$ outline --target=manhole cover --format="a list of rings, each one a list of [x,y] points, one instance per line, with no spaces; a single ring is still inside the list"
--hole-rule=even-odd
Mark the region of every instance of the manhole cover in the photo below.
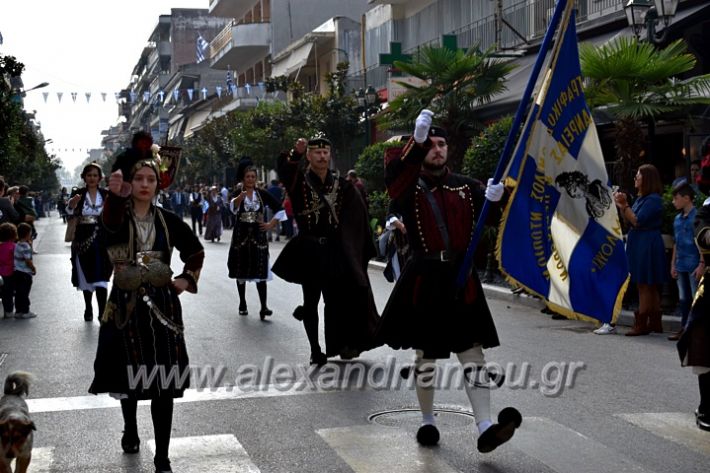
[[[421,411],[417,408],[401,408],[373,413],[368,418],[369,421],[380,425],[388,426],[417,428],[421,423]],[[472,413],[463,410],[459,408],[435,408],[434,411],[437,425],[445,427],[461,427],[470,425],[474,423],[475,419]]]

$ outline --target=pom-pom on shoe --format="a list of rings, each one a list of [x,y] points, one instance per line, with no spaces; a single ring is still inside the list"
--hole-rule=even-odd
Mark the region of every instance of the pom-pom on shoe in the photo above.
[[[477,446],[478,451],[482,453],[488,453],[494,450],[499,446],[508,441],[512,438],[516,429],[519,428],[522,422],[522,417],[519,411],[512,407],[506,407],[498,414],[498,423],[491,426],[480,435],[478,439]]]
[[[302,322],[305,316],[305,310],[303,306],[297,306],[294,310],[293,314],[292,314],[295,319]]]
[[[440,438],[439,432],[436,426],[429,424],[425,424],[420,427],[417,433],[416,438],[418,443],[423,446],[433,446],[437,445]]]

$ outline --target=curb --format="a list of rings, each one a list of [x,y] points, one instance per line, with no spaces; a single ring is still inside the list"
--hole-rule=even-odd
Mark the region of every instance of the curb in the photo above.
[[[509,288],[483,283],[481,283],[487,298],[510,302],[529,307],[538,311],[545,307],[541,300],[525,294],[513,294]],[[663,315],[662,319],[663,327],[665,332],[675,332],[679,330],[681,325],[680,317],[672,315]],[[631,328],[634,324],[634,312],[623,308],[617,320],[617,325]],[[384,270],[386,264],[376,261],[369,261],[369,268],[376,270]]]

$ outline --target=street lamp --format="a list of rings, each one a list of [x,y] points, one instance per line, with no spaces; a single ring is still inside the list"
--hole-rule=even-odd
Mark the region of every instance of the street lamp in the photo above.
[[[634,33],[638,40],[642,31],[645,27],[647,34],[647,39],[650,43],[657,44],[663,42],[666,36],[667,28],[671,22],[672,17],[675,15],[679,0],[629,0],[624,8],[629,26],[632,27]],[[660,34],[656,34],[656,28],[663,22],[663,29]]]
[[[361,88],[357,91],[356,96],[357,102],[363,114],[365,122],[366,132],[366,140],[367,146],[371,144],[370,116],[373,115],[379,111],[378,105],[379,99],[377,92],[372,85],[368,85],[366,89]]]
[[[47,82],[43,82],[29,89],[24,89],[23,92],[27,92],[41,88],[47,87],[50,84]]]

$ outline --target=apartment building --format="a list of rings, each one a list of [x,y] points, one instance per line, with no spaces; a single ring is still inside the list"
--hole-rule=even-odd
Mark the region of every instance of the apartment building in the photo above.
[[[150,131],[157,141],[167,136],[169,125],[169,112],[164,106],[166,94],[165,89],[173,76],[181,74],[183,66],[196,63],[196,41],[199,34],[207,40],[213,38],[229,20],[210,16],[207,9],[172,9],[170,14],[160,16],[132,72],[131,80],[127,88],[122,91],[119,114],[125,117],[130,131],[143,130]],[[205,63],[204,68],[209,68]]]
[[[502,58],[508,57],[517,66],[507,77],[507,90],[494,98],[492,102],[480,108],[481,118],[491,120],[514,113],[528,81],[538,48],[554,10],[555,0],[369,0],[370,8],[365,16],[365,65],[351,77],[350,83],[361,86],[374,85],[381,97],[388,97],[388,90],[394,88],[391,60],[381,64],[380,58],[383,53],[413,54],[424,45],[442,45],[444,35],[454,36],[456,47],[465,48],[477,45],[482,49],[494,47]],[[634,34],[628,25],[624,9],[627,0],[576,0],[578,41],[601,45],[618,36],[630,36]],[[710,50],[707,46],[710,27],[710,3],[705,0],[681,0],[661,46],[682,37],[691,51],[699,60],[694,74],[710,73]],[[672,174],[673,160],[679,160],[684,149],[696,158],[699,139],[690,137],[682,122],[659,122],[654,132],[664,138],[654,140],[657,155],[665,155]],[[599,113],[594,115],[602,138],[605,155],[614,156],[612,118]],[[710,134],[710,109],[693,111],[694,125]]]
[[[279,61],[278,72],[298,71],[310,63],[315,65],[315,47],[300,48],[302,44],[320,41],[319,36],[335,37],[338,26],[342,31],[356,29],[351,22],[358,22],[368,8],[368,0],[210,0],[210,15],[233,18],[231,22],[210,43],[211,68],[235,71],[236,85],[257,84],[274,75],[271,68]],[[337,47],[333,41],[323,40],[320,54],[333,55],[333,48]],[[350,23],[339,18],[351,19]],[[316,76],[312,84],[319,82]],[[314,85],[308,90],[316,90]],[[314,75],[313,70],[308,75]],[[293,56],[295,50],[299,51]]]

